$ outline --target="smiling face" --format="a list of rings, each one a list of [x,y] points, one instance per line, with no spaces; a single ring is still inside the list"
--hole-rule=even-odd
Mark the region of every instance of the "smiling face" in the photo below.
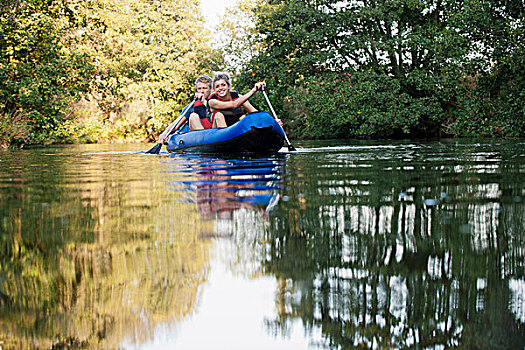
[[[230,87],[228,83],[224,80],[222,79],[218,79],[214,84],[214,89],[215,93],[221,100],[228,99],[229,99],[229,93]]]

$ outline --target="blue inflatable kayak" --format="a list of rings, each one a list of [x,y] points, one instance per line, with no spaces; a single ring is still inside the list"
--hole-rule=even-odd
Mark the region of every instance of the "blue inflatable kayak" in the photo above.
[[[220,129],[208,129],[187,132],[187,126],[180,131],[172,135],[167,142],[166,147],[169,152],[223,153],[222,154],[238,153],[265,154],[278,152],[283,146],[285,138],[284,132],[282,128],[271,115],[262,111],[249,114],[238,122],[229,127]]]

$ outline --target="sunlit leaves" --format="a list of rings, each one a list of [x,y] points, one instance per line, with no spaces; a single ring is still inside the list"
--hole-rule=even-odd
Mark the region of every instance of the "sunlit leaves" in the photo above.
[[[234,6],[227,9],[221,24],[217,27],[215,35],[214,46],[218,47],[225,57],[225,62],[226,66],[221,70],[227,70],[235,73],[245,68],[247,63],[253,58],[262,47],[262,38],[260,34],[260,29],[255,23],[256,10],[261,0],[243,0]]]
[[[127,120],[121,120],[130,125],[129,129],[134,129],[133,134],[122,129],[122,137],[145,138],[149,135],[155,135],[169,123],[171,118],[180,111],[181,106],[186,104],[192,90],[195,77],[211,68],[216,57],[208,45],[209,34],[204,28],[197,0],[173,1],[141,1],[101,0],[91,2],[91,7],[78,7],[91,20],[79,29],[86,32],[76,40],[93,59],[96,64],[100,78],[94,86],[95,98],[105,115],[116,114],[119,119],[127,118],[122,112],[122,106],[140,106],[139,113],[145,117],[134,122]],[[96,26],[90,25],[90,21],[97,24]]]
[[[56,129],[67,114],[79,124],[101,124],[120,138],[144,139],[159,132],[187,102],[195,77],[214,68],[221,57],[209,48],[209,34],[204,28],[198,0],[164,1],[121,0],[62,0],[51,1],[31,0],[10,3],[0,9],[0,113],[7,115],[27,115],[33,126],[33,132],[24,142],[61,141],[78,137]],[[85,98],[82,104],[73,104],[81,95]],[[101,139],[102,135],[91,135],[90,140]]]
[[[22,135],[18,132],[16,136],[4,135],[4,142],[39,142],[50,136],[50,131],[60,122],[62,112],[71,99],[86,89],[86,79],[91,67],[84,57],[66,49],[60,39],[61,34],[67,24],[60,6],[54,2],[27,1],[18,3],[12,3],[0,12],[0,78],[0,114],[15,121],[21,117],[30,124]]]

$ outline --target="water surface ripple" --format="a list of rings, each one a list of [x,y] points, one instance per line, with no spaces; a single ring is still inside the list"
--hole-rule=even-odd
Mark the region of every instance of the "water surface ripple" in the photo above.
[[[399,349],[426,348],[525,349],[525,142],[521,140],[452,140],[434,141],[338,141],[294,142],[298,152],[282,152],[272,157],[245,157],[175,154],[145,155],[151,145],[91,145],[55,146],[0,152],[0,348],[9,349],[60,348],[107,349]]]

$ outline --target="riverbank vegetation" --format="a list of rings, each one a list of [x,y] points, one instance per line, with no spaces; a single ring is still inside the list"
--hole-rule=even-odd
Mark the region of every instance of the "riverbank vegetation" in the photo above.
[[[0,15],[0,128],[0,143],[15,144],[58,142],[85,142],[153,139],[190,98],[194,77],[210,69],[218,69],[215,61],[218,56],[209,46],[209,34],[204,28],[198,0],[143,1],[139,0],[38,0],[10,1],[2,0]]]
[[[235,86],[241,92],[258,80],[267,80],[270,97],[292,138],[384,138],[471,136],[519,137],[525,134],[525,71],[524,4],[517,0],[468,0],[464,1],[432,0],[351,1],[303,0],[241,0],[224,20],[217,50],[210,46],[210,33],[205,29],[198,0],[164,1],[117,0],[36,0],[0,1],[0,143],[4,145],[53,142],[86,142],[136,140],[153,140],[190,99],[194,78],[202,73],[226,69],[236,73]],[[265,101],[254,101],[262,109]]]
[[[520,137],[525,133],[525,52],[524,9],[522,1],[498,1],[476,0],[457,1],[413,0],[369,1],[288,0],[253,3],[251,14],[253,28],[257,28],[259,46],[250,61],[245,64],[239,79],[246,87],[262,77],[274,88],[272,96],[283,115],[290,116],[287,122],[293,137],[328,138],[359,137],[386,137],[390,138],[464,136]]]

